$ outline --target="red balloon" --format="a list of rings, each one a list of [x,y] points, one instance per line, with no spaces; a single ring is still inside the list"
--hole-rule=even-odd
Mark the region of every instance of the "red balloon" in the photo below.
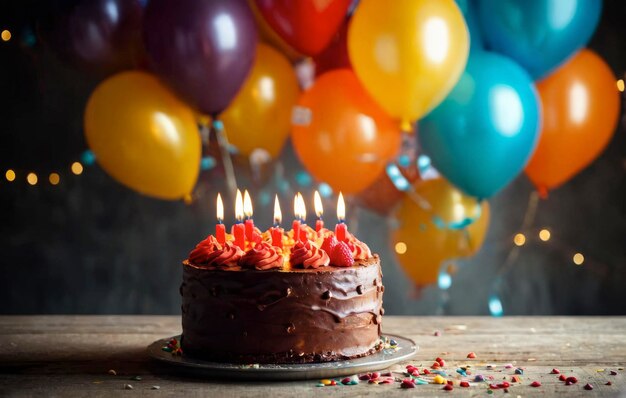
[[[327,47],[343,21],[346,15],[352,0],[259,0],[255,0],[257,7],[269,25],[290,45],[296,50],[306,55],[312,56],[318,54]]]
[[[312,59],[315,61],[315,73],[316,77],[321,75],[326,72],[335,69],[347,68],[352,70],[352,66],[349,58],[347,46],[347,35],[349,20],[346,19],[339,29],[326,49]]]

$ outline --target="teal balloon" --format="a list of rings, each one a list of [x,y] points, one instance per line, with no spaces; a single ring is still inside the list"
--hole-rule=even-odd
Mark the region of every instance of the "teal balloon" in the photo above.
[[[553,71],[588,43],[599,21],[602,5],[602,0],[481,0],[478,5],[479,22],[487,49],[509,56],[525,68],[534,79],[541,79]]]
[[[469,31],[470,39],[470,51],[484,50],[484,45],[480,29],[477,12],[478,12],[477,5],[477,0],[455,0],[465,19]]]
[[[434,167],[453,184],[468,194],[482,199],[492,196],[508,184],[522,171],[533,152],[538,140],[541,122],[539,98],[531,78],[525,70],[509,58],[490,52],[475,52],[470,55],[466,69],[457,84],[445,100],[419,123],[419,140],[424,153],[430,157]]]

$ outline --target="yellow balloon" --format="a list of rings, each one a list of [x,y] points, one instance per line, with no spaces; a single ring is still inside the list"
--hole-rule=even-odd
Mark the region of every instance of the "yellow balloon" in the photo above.
[[[417,286],[424,286],[436,282],[440,271],[440,267],[443,261],[474,255],[482,245],[488,228],[489,220],[489,206],[487,200],[479,204],[477,199],[466,195],[442,178],[421,181],[416,184],[414,193],[406,194],[396,212],[396,217],[400,225],[392,234],[392,244],[400,265]]]
[[[348,51],[354,70],[368,91],[390,115],[401,120],[406,128],[410,122],[422,117],[441,102],[451,90],[465,69],[469,50],[469,34],[462,14],[454,0],[361,0],[353,16],[348,33]]]
[[[224,124],[224,128],[230,143],[237,147],[241,155],[248,156],[256,149],[265,149],[272,158],[276,158],[280,152],[289,134],[291,123],[291,113],[300,93],[297,78],[292,66],[286,58],[276,50],[265,44],[258,44],[255,62],[251,72],[238,94],[229,106],[220,117]]]
[[[197,180],[201,154],[201,141],[192,110],[173,95],[153,75],[135,70],[118,74],[106,80],[97,87],[89,99],[84,115],[85,133],[88,146],[94,153],[98,162],[107,173],[122,184],[143,194],[163,199],[176,200],[192,192]]]

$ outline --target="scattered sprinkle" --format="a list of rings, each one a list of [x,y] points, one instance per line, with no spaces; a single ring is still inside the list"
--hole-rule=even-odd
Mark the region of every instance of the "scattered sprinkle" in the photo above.
[[[467,376],[467,374],[465,370],[461,368],[460,368],[456,370],[456,372],[463,376]]]
[[[150,388],[153,390],[159,390],[160,388],[160,386],[156,385],[154,385]]]
[[[460,384],[461,387],[465,387],[466,388],[470,387],[470,386],[469,382],[465,381],[461,381]]]
[[[410,379],[404,379],[401,384],[401,388],[406,389],[411,388],[415,388],[415,383]]]
[[[596,372],[603,372],[606,370],[604,369],[597,369]]]
[[[510,387],[510,384],[508,382],[504,381],[504,382],[498,384],[498,387],[501,388],[506,388]]]
[[[129,390],[133,390],[133,386],[129,384],[124,384],[124,389]]]
[[[129,380],[140,381],[142,380],[142,377],[137,375],[138,376],[134,376]]]
[[[443,388],[443,390],[450,391],[454,390],[453,389],[453,386],[450,384],[446,384]]]
[[[114,369],[110,369],[109,371],[108,369],[108,374],[110,375],[114,375],[113,376],[117,375],[117,373]]]
[[[331,380],[327,379],[322,379],[324,380],[320,380],[320,383],[324,385],[331,385]]]
[[[610,375],[613,375],[614,376],[618,374],[617,372],[612,370],[611,372],[610,370]]]
[[[438,384],[445,384],[447,380],[440,375],[436,375],[433,379],[433,383]]]
[[[346,377],[342,379],[341,382],[344,385],[349,385],[352,380],[350,377]]]
[[[514,367],[511,363],[507,363],[509,364],[504,365],[504,368],[509,369],[513,368]]]
[[[440,362],[435,362],[431,365],[431,369],[437,369],[441,367],[442,366],[438,363]]]
[[[434,360],[442,367],[446,366],[445,365],[445,363],[443,359],[439,357],[438,357]]]
[[[612,384],[611,380],[610,382],[609,380],[606,384],[605,382],[605,385],[611,386]]]
[[[492,370],[497,366],[493,364],[487,364],[486,367],[487,369]]]
[[[566,383],[568,382],[572,384],[576,384],[578,381],[576,377],[572,376],[566,378]]]
[[[438,330],[436,330],[433,335],[436,337],[438,337],[442,335],[442,333]]]
[[[474,379],[475,382],[481,382],[485,381],[485,380],[484,376],[479,374],[480,375],[476,375]]]
[[[538,381],[533,381],[530,385],[530,386],[535,387],[540,387],[541,385],[542,384]]]
[[[515,374],[522,375],[524,374],[524,370],[521,368],[516,368],[515,370]]]
[[[365,381],[370,380],[370,376],[367,374],[363,374],[359,376],[359,380]]]
[[[562,374],[557,378],[561,381],[566,381],[567,377],[564,375]]]
[[[473,352],[471,352],[467,354],[467,358],[471,359],[475,359],[476,358],[476,354]]]
[[[589,383],[587,383],[584,387],[585,390],[593,390],[593,386]]]
[[[551,374],[559,374],[561,373],[559,369],[555,368],[553,368],[551,372]]]
[[[322,387],[326,386],[322,383],[318,383],[317,385],[316,383],[316,387]]]
[[[489,390],[487,390],[488,395],[489,394],[493,394],[493,392],[490,388]]]
[[[521,378],[519,376],[515,375],[513,377],[512,375],[511,382],[512,382],[516,383],[521,381]]]

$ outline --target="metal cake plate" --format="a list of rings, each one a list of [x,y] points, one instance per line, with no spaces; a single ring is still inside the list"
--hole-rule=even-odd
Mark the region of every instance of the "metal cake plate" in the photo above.
[[[173,366],[187,374],[209,378],[223,378],[257,380],[291,380],[320,379],[345,376],[385,369],[396,363],[410,358],[417,352],[418,346],[410,339],[394,335],[384,335],[388,338],[397,341],[397,348],[386,348],[374,354],[361,358],[331,362],[299,364],[243,364],[212,362],[174,354],[161,350],[172,338],[180,339],[180,335],[157,340],[148,346],[147,350],[150,357],[156,360]]]

